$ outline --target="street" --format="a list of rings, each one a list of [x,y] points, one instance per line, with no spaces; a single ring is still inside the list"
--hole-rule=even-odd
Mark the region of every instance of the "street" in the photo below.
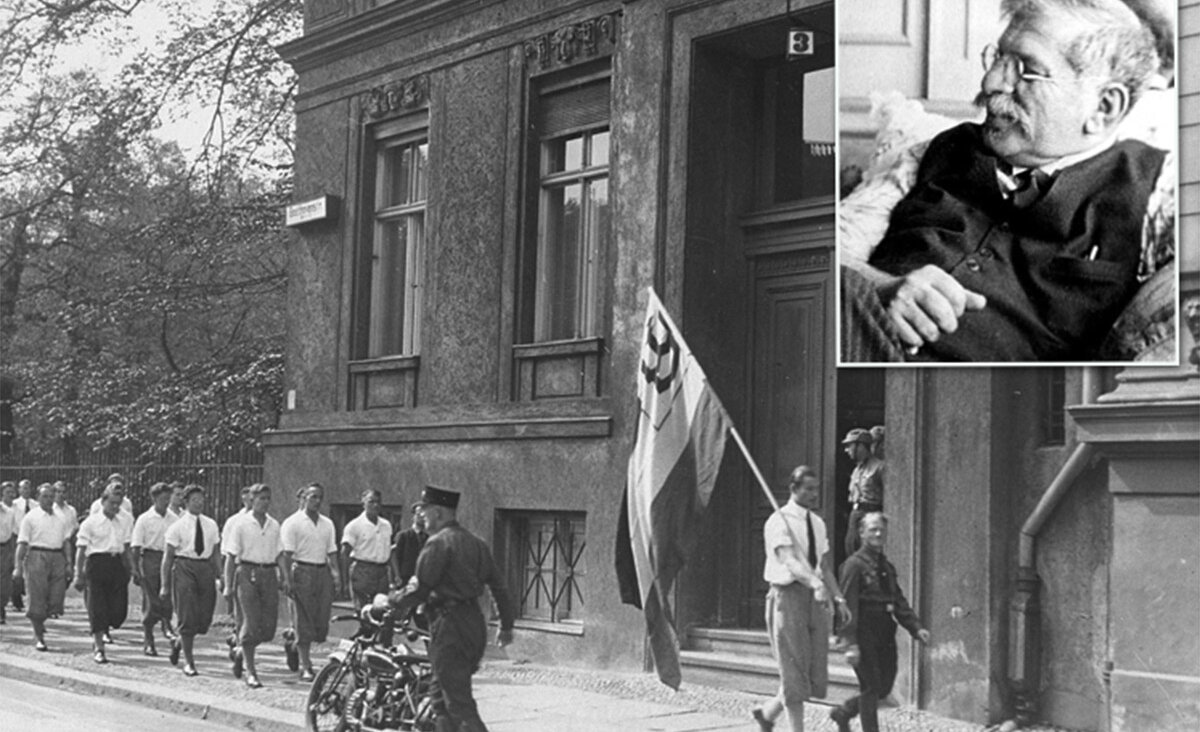
[[[59,689],[31,684],[0,676],[0,697],[6,701],[0,708],[0,728],[8,730],[31,729],[40,732],[78,732],[85,730],[100,732],[136,731],[155,732],[168,727],[174,732],[215,732],[232,728],[205,721],[145,709],[137,705],[109,697],[81,695]]]

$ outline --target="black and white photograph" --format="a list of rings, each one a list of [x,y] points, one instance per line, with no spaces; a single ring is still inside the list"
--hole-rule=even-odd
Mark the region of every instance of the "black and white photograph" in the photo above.
[[[0,730],[190,732],[1192,732],[1200,727],[1200,59],[1200,0],[0,0]]]
[[[1106,3],[1030,3],[1013,0],[974,0],[954,3],[841,3],[839,115],[846,145],[841,154],[843,198],[839,210],[841,362],[1050,364],[1121,362],[1168,365],[1176,363],[1178,90],[1174,59],[1176,9],[1166,0]]]

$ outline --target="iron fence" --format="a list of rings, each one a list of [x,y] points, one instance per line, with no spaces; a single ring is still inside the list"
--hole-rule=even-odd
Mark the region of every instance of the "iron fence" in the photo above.
[[[202,485],[206,490],[206,513],[221,522],[241,508],[240,493],[242,487],[262,480],[263,463],[261,446],[248,445],[214,449],[177,449],[148,453],[137,448],[119,447],[71,455],[65,449],[50,453],[5,455],[0,463],[0,480],[13,481],[28,479],[36,485],[62,480],[67,487],[67,500],[83,513],[101,493],[109,476],[114,473],[121,474],[136,515],[151,506],[149,490],[154,483],[177,481]]]

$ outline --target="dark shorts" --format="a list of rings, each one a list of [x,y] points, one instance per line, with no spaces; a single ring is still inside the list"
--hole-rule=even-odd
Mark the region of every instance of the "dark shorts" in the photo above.
[[[64,614],[64,603],[67,586],[67,561],[62,551],[43,551],[31,547],[26,556],[24,570],[25,588],[28,596],[26,602],[26,616],[32,620],[45,620],[52,614]]]
[[[241,610],[241,620],[239,632],[239,639],[242,644],[256,645],[270,641],[275,637],[277,623],[279,599],[279,585],[277,572],[274,567],[238,565],[234,577],[235,595],[238,599]]]
[[[140,570],[142,575],[141,586],[143,598],[142,608],[143,614],[143,625],[149,627],[164,619],[170,619],[172,611],[172,604],[169,598],[163,599],[160,594],[161,586],[161,566],[164,552],[152,550],[143,550],[140,560]]]
[[[376,594],[388,592],[388,566],[384,564],[373,564],[356,560],[351,563],[350,574],[350,586],[356,608],[371,603]]]
[[[85,600],[92,634],[106,632],[110,629],[119,628],[125,621],[128,610],[128,591],[129,577],[120,555],[94,554],[86,557],[86,587]]]
[[[295,600],[295,618],[298,643],[322,642],[326,640],[330,622],[333,597],[333,581],[329,567],[325,565],[313,566],[296,563],[293,568],[293,596]]]
[[[174,604],[177,616],[178,630],[181,635],[197,635],[207,633],[211,625],[215,609],[217,596],[215,584],[216,574],[211,560],[193,560],[177,557],[173,565]]]

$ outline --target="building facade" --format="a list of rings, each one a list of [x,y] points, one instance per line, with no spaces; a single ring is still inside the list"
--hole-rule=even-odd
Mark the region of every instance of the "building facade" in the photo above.
[[[288,409],[265,441],[265,480],[279,487],[325,484],[335,521],[352,517],[362,488],[379,488],[399,512],[429,483],[463,491],[460,520],[491,543],[519,602],[517,654],[547,664],[644,670],[644,626],[639,611],[620,604],[613,564],[616,526],[636,417],[633,395],[647,287],[654,287],[676,319],[779,499],[791,468],[810,463],[823,475],[825,520],[844,531],[848,469],[838,441],[850,427],[886,424],[893,558],[937,642],[923,654],[905,646],[898,697],[961,719],[996,720],[1031,702],[1042,716],[1106,727],[1139,678],[1103,666],[1125,649],[1113,615],[1127,588],[1109,576],[1142,560],[1143,511],[1166,507],[1174,525],[1200,531],[1200,494],[1151,470],[1158,492],[1144,493],[1117,471],[1116,452],[1181,477],[1197,471],[1196,370],[1186,365],[1166,376],[1175,391],[1152,399],[1181,415],[1162,435],[1111,435],[1100,426],[1142,404],[1125,400],[1132,376],[1057,370],[928,370],[834,368],[835,10],[833,3],[774,0],[308,0],[304,35],[280,50],[298,72],[296,182],[297,222],[289,263]],[[742,684],[718,645],[762,636],[761,528],[770,508],[739,455],[726,454],[699,549],[674,589],[676,618],[688,657],[683,681]],[[1096,444],[1038,533],[1036,603],[1017,599],[1022,526],[1084,442]],[[1156,655],[1150,673],[1170,677],[1195,696],[1195,666]],[[1037,628],[1038,649],[1012,644],[1030,622]],[[1039,671],[1031,682],[1010,661],[1028,656]],[[1189,616],[1172,594],[1164,611],[1181,624]],[[1015,625],[1013,605],[1039,610]],[[1197,236],[1194,203],[1183,236]],[[1041,694],[1013,693],[1024,682]]]

